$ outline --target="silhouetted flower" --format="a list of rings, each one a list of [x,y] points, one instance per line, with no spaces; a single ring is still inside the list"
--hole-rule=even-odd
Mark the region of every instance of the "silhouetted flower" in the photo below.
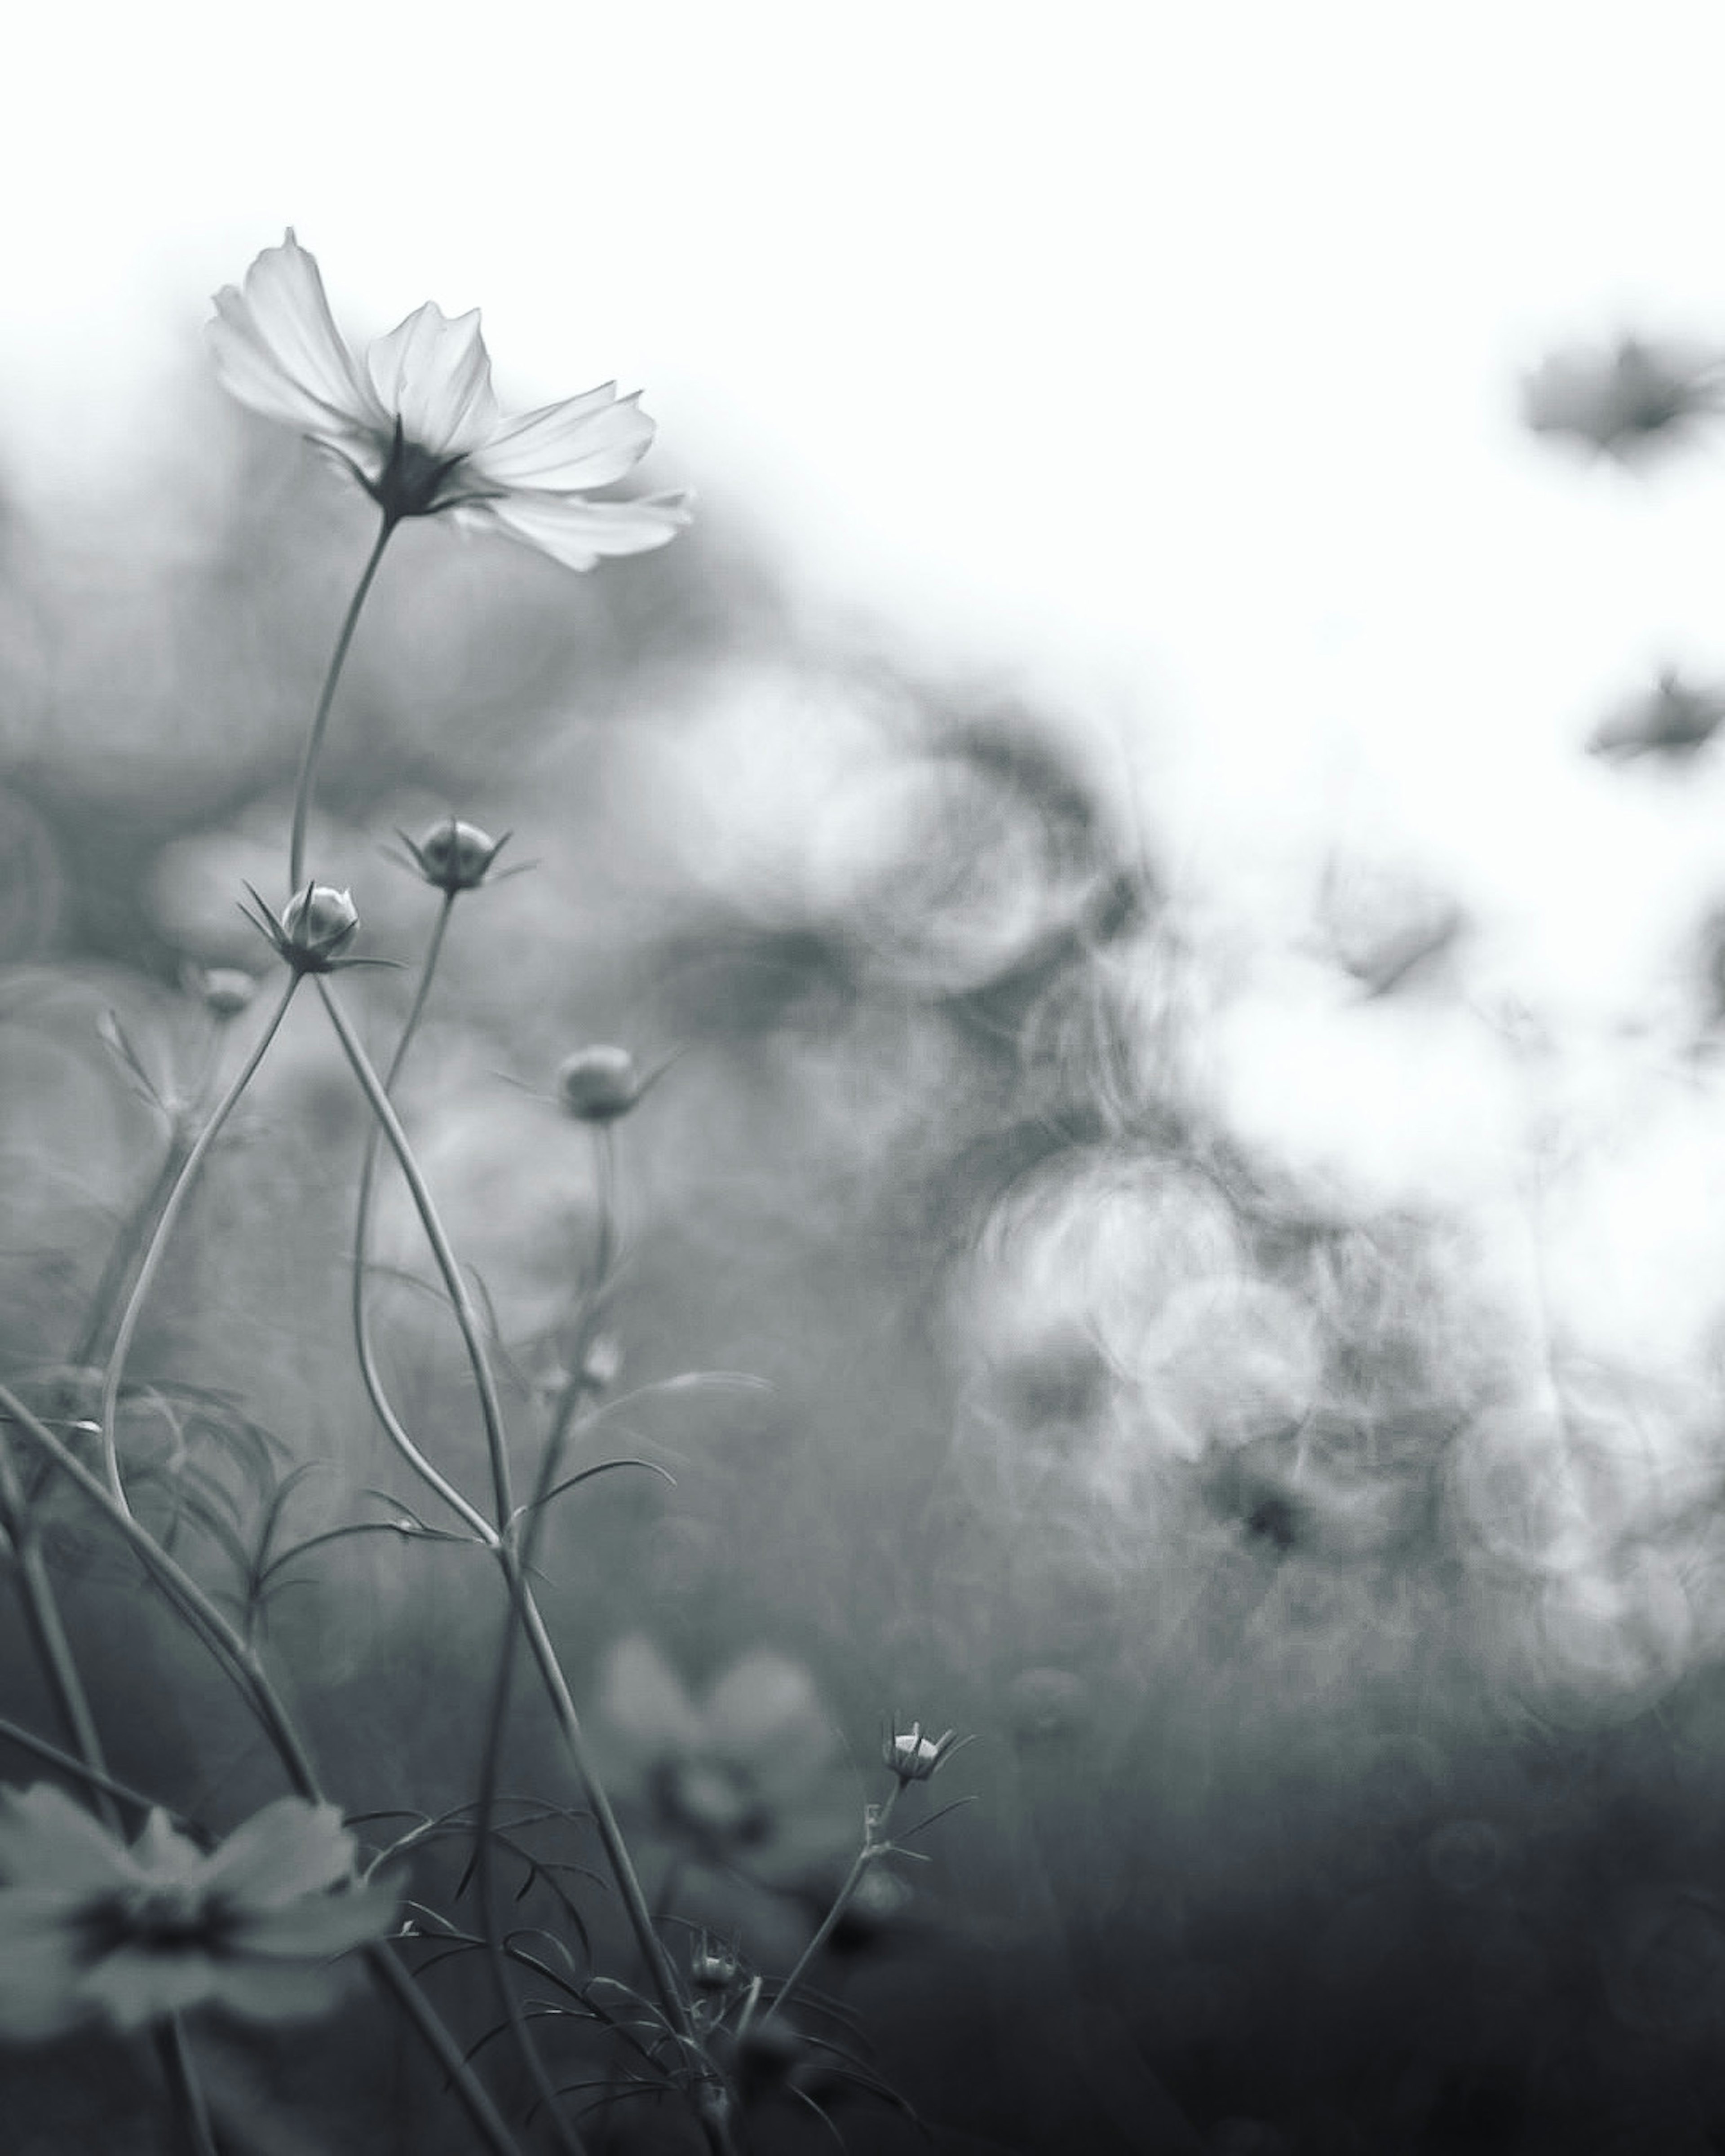
[[[264,250],[248,270],[244,289],[223,288],[208,331],[220,381],[238,400],[266,417],[296,427],[351,472],[391,519],[447,513],[460,523],[497,529],[573,569],[664,545],[690,521],[685,496],[676,493],[627,501],[591,500],[593,491],[624,478],[645,454],[655,430],[632,396],[619,399],[614,383],[507,420],[497,408],[477,310],[451,321],[429,301],[357,358],[336,327],[316,263],[289,230],[281,246]]]
[[[1719,690],[1690,685],[1673,669],[1661,670],[1655,686],[1626,704],[1599,726],[1587,744],[1591,753],[1620,762],[1651,753],[1676,761],[1693,755],[1710,740],[1725,720],[1725,696]]]
[[[153,1810],[138,1840],[128,1847],[57,1788],[42,1784],[23,1792],[7,1791],[0,1825],[0,2035],[27,2041],[48,2039],[100,2017],[125,2030],[206,2003],[261,2023],[321,2015],[335,2004],[340,1984],[331,1959],[391,1928],[399,1897],[393,1887],[357,1881],[354,1839],[334,1807],[285,1797],[265,1807],[208,1854],[170,1825],[164,1812]]]
[[[1696,416],[1721,410],[1725,369],[1718,355],[1700,355],[1625,336],[1614,351],[1581,351],[1553,356],[1524,380],[1522,416],[1535,433],[1568,436],[1627,463],[1659,442],[1680,435]]]

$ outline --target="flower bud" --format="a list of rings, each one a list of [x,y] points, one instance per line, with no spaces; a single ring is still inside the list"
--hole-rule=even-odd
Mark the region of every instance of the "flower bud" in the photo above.
[[[634,1059],[624,1048],[600,1044],[576,1052],[563,1061],[557,1074],[557,1095],[564,1109],[578,1120],[606,1124],[630,1111],[640,1096],[641,1083]]]
[[[480,828],[450,815],[431,825],[416,842],[402,835],[412,855],[415,866],[428,882],[451,895],[481,886],[510,834],[495,841]]]
[[[289,953],[307,963],[313,971],[342,952],[357,932],[360,919],[348,891],[316,885],[295,896],[285,908],[280,921]]]
[[[254,975],[239,968],[217,968],[203,973],[198,990],[206,1012],[219,1021],[227,1021],[244,1013],[254,998],[258,984]]]
[[[949,1729],[937,1738],[926,1735],[919,1721],[906,1732],[888,1733],[882,1743],[882,1762],[896,1777],[901,1787],[913,1782],[927,1782],[960,1743],[955,1731]]]
[[[737,1982],[740,1964],[736,1953],[703,1938],[691,1952],[690,1967],[691,1985],[697,1991],[725,1992]]]

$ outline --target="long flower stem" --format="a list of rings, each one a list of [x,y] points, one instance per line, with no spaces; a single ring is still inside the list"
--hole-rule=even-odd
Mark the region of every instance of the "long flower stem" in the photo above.
[[[341,624],[304,746],[299,774],[290,839],[288,888],[291,892],[301,888],[307,825],[318,761],[336,692],[363,606],[398,518],[385,510],[380,528]]]
[[[500,1532],[424,1454],[406,1430],[386,1392],[372,1342],[365,1293],[372,1210],[382,1130],[374,1117],[368,1132],[360,1176],[351,1281],[351,1319],[362,1378],[374,1411],[389,1441],[410,1470],[458,1514],[479,1540],[495,1548]],[[425,1007],[456,896],[447,893],[434,927],[412,1006],[382,1084],[386,1094],[393,1091]]]
[[[507,1534],[514,1513],[512,1481],[501,1408],[477,1312],[431,1194],[384,1087],[325,978],[318,978],[318,990],[346,1055],[399,1163],[443,1278],[466,1350],[480,1404],[492,1475],[498,1532]]]
[[[572,1696],[520,1558],[501,1415],[484,1342],[457,1260],[402,1126],[357,1035],[322,978],[317,986],[345,1052],[393,1152],[415,1203],[468,1348],[492,1458],[501,1538],[495,1552],[529,1648],[545,1684],[561,1733],[592,1808],[598,1832],[655,1989],[671,2025],[685,2041],[695,2041],[693,2019],[677,1983],[614,1810],[599,1779]]]
[[[257,1656],[204,1589],[139,1526],[128,1509],[9,1389],[0,1383],[0,1414],[23,1430],[55,1466],[88,1497],[142,1562],[186,1622],[212,1651],[254,1712],[296,1794],[314,1804],[326,1802],[304,1742]],[[366,1950],[368,1964],[439,2060],[492,2156],[520,2156],[516,2143],[442,2022],[385,1947],[377,1943]]]
[[[10,1544],[18,1566],[20,1593],[38,1654],[64,1727],[82,1764],[94,1778],[100,1810],[110,1825],[117,1828],[118,1815],[105,1785],[108,1779],[106,1761],[95,1720],[42,1554],[39,1536],[8,1449],[0,1445],[0,1530]]]
[[[97,1353],[131,1268],[180,1175],[193,1141],[177,1127],[172,1133],[158,1172],[116,1236],[95,1292],[85,1324],[68,1359],[75,1370],[88,1366]]]
[[[116,1436],[117,1405],[132,1340],[177,1222],[204,1161],[275,1039],[293,998],[300,975],[290,972],[285,988],[259,1039],[186,1156],[158,1217],[123,1312],[105,1372],[100,1415],[103,1461],[110,1496],[122,1509],[129,1511],[120,1473]]]
[[[154,1808],[157,1800],[104,1771],[99,1771],[73,1753],[64,1750],[8,1717],[0,1717],[0,1740],[16,1745],[74,1780],[96,1791],[101,1791],[144,1813]]]
[[[186,2143],[191,2156],[220,2156],[210,2117],[208,2107],[179,2015],[171,2015],[157,2027],[157,2049],[172,2100],[183,2125]]]
[[[512,1984],[495,1912],[490,1821],[495,1799],[499,1752],[517,1629],[512,1608],[506,1614],[500,1663],[503,1673],[494,1701],[483,1757],[481,1793],[477,1803],[475,1847],[475,1882],[483,1931],[492,1964],[496,1991],[520,2056],[565,2156],[585,2156],[585,2143],[565,2111]],[[388,1439],[406,1463],[495,1550],[501,1543],[500,1532],[425,1457],[406,1430],[385,1391],[372,1341],[365,1291],[371,1214],[383,1129],[374,1116],[370,1124],[361,1168],[352,1271],[351,1315],[358,1360],[368,1397]],[[423,1016],[458,893],[449,890],[437,916],[408,1013],[382,1082],[385,1095],[393,1095]]]
[[[443,2021],[387,1943],[377,1942],[363,1950],[367,1965],[381,1985],[387,1990],[444,2071],[485,2148],[495,2156],[521,2156],[514,2137]]]
[[[187,1625],[201,1637],[251,1708],[280,1759],[297,1794],[312,1801],[321,1801],[308,1752],[256,1655],[215,1602],[188,1573],[137,1523],[128,1506],[7,1387],[0,1383],[0,1413],[25,1432],[51,1463],[90,1499],[136,1555]]]
[[[903,1784],[896,1782],[879,1808],[868,1813],[864,1840],[826,1916],[761,2018],[762,2027],[783,2010],[803,1981],[807,1974],[837,1927],[870,1866],[887,1852],[884,1835]]]

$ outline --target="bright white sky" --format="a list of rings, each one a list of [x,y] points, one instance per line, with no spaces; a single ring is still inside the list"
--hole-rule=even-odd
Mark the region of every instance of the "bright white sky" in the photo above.
[[[1604,772],[1577,752],[1598,715],[1664,660],[1725,675],[1725,463],[1714,453],[1634,482],[1524,439],[1515,424],[1517,374],[1554,343],[1634,326],[1725,337],[1725,213],[1718,181],[1725,19],[1711,0],[1458,0],[1438,8],[1368,0],[1066,0],[1066,5],[498,0],[480,10],[300,0],[287,9],[108,3],[33,11],[12,30],[0,180],[10,207],[2,440],[27,487],[43,495],[145,476],[165,449],[149,399],[185,367],[210,294],[291,222],[321,262],[339,318],[370,335],[431,296],[452,311],[481,305],[501,393],[525,406],[619,376],[661,423],[659,476],[743,515],[783,551],[812,597],[882,609],[929,646],[1032,672],[1127,730],[1150,797],[1193,855],[1230,865],[1225,908],[1273,924],[1327,828],[1386,845],[1451,880],[1490,929],[1479,963],[1604,1024],[1684,919],[1725,888],[1725,819],[1718,777]]]

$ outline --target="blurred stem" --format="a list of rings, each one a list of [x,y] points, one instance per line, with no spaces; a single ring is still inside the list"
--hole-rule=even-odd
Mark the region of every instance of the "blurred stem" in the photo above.
[[[0,1740],[13,1743],[54,1768],[96,1791],[103,1791],[144,1813],[156,1807],[154,1799],[105,1771],[100,1771],[9,1718],[0,1717]]]
[[[444,2022],[386,1942],[377,1942],[362,1950],[368,1967],[418,2034],[451,2082],[485,2148],[494,2156],[521,2156],[515,2138]]]
[[[19,1589],[31,1635],[63,1725],[80,1759],[92,1778],[98,1808],[106,1824],[117,1833],[121,1823],[108,1784],[107,1766],[100,1737],[41,1551],[39,1535],[7,1445],[0,1445],[0,1528],[9,1543],[18,1565]]]
[[[183,1159],[157,1221],[126,1306],[105,1370],[100,1415],[103,1462],[110,1496],[121,1510],[130,1512],[120,1474],[116,1436],[117,1405],[126,1362],[136,1331],[176,1224],[207,1156],[272,1044],[291,1003],[301,975],[294,970],[258,1041]]]
[[[91,1301],[89,1315],[68,1359],[74,1370],[86,1368],[96,1355],[125,1282],[158,1214],[170,1196],[193,1142],[177,1122],[170,1133],[167,1147],[157,1175],[122,1226],[111,1247]]]
[[[344,618],[305,740],[300,768],[290,838],[288,888],[290,892],[302,888],[305,838],[316,767],[336,689],[360,615],[398,518],[386,509],[376,539]]]
[[[698,2033],[662,1942],[658,1937],[638,1873],[600,1779],[561,1665],[531,1591],[518,1544],[521,1526],[514,1510],[501,1412],[480,1327],[459,1268],[428,1186],[388,1096],[326,982],[320,978],[318,989],[352,1067],[393,1149],[414,1200],[466,1344],[479,1394],[492,1463],[500,1538],[494,1551],[502,1569],[511,1603],[547,1692],[555,1717],[594,1817],[595,1825],[653,1986],[671,2028],[698,2052]]]
[[[897,1780],[879,1808],[870,1806],[867,1810],[863,1842],[826,1916],[759,2020],[762,2027],[780,2011],[803,1984],[807,1974],[839,1922],[870,1866],[889,1852],[885,1834],[904,1784]]]
[[[183,2126],[186,2145],[193,2156],[220,2156],[212,2126],[208,2107],[179,2015],[171,2015],[157,2026],[157,2048],[172,2101]]]
[[[305,1744],[259,1658],[203,1589],[139,1525],[128,1509],[7,1386],[0,1383],[0,1409],[94,1504],[144,1563],[182,1618],[218,1659],[254,1713],[296,1794],[314,1804],[326,1802]],[[367,1964],[441,2064],[491,2156],[521,2156],[516,2143],[439,2017],[382,1942],[365,1949]]]

